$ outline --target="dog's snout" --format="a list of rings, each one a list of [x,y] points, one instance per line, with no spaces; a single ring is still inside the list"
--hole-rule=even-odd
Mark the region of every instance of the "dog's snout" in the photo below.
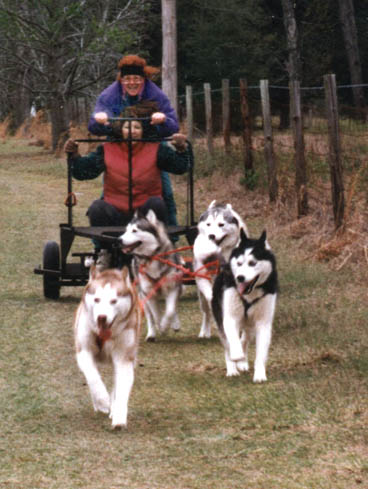
[[[215,239],[215,235],[214,234],[210,234],[209,237],[209,239],[214,241]]]
[[[245,281],[245,277],[242,275],[238,275],[236,278],[239,283],[243,283]]]
[[[97,318],[97,322],[99,327],[103,329],[106,329],[108,327],[107,322],[107,316],[105,315],[99,315]]]

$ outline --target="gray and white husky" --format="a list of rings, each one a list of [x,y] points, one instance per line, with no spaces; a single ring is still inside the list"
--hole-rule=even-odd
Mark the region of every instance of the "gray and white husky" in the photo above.
[[[165,332],[170,325],[175,331],[180,330],[180,323],[177,311],[177,306],[182,290],[182,274],[174,267],[159,260],[152,259],[155,255],[170,252],[174,249],[164,225],[156,216],[153,210],[149,210],[145,217],[141,212],[136,212],[131,222],[127,225],[125,233],[119,237],[123,252],[133,255],[132,270],[138,284],[139,294],[144,306],[147,323],[147,330],[146,341],[154,341],[156,337],[156,331]],[[178,265],[178,256],[174,252],[165,258]],[[163,315],[161,309],[160,298],[164,298],[165,308]]]
[[[278,282],[275,257],[266,239],[266,232],[264,231],[259,239],[249,239],[243,231],[241,231],[241,238],[237,247],[232,251],[229,262],[224,266],[221,272],[216,278],[213,289],[212,310],[219,330],[219,334],[225,350],[225,358],[227,370],[227,376],[233,376],[249,369],[248,360],[248,346],[250,341],[254,336],[256,341],[256,350],[253,381],[258,382],[266,381],[266,365],[272,332],[272,326],[276,303],[278,287]]]
[[[214,199],[204,213],[200,216],[197,227],[198,233],[193,246],[194,266],[194,271],[200,270],[206,274],[206,264],[217,260],[227,262],[233,249],[237,244],[240,238],[240,231],[242,228],[247,236],[248,232],[246,225],[238,214],[229,203],[225,204],[217,203]],[[199,338],[211,338],[211,305],[213,284],[215,275],[207,274],[209,278],[204,278],[200,276],[196,276],[196,282],[202,314],[202,321]]]

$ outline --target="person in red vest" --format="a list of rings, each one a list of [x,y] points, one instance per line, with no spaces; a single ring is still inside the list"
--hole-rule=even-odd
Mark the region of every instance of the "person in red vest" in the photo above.
[[[132,120],[116,123],[115,129],[121,134],[123,142],[105,142],[94,151],[85,156],[81,156],[78,151],[78,146],[72,138],[65,143],[64,152],[71,154],[72,168],[72,176],[78,180],[94,179],[103,173],[103,196],[92,203],[87,212],[91,226],[124,226],[131,220],[132,216],[129,207],[129,153],[127,139],[130,130],[132,139],[142,139],[145,135],[145,125],[142,121]],[[184,174],[193,163],[193,155],[191,147],[182,133],[174,133],[170,141],[154,142],[132,141],[132,211],[140,209],[145,213],[152,209],[160,220],[166,224],[168,223],[168,215],[166,205],[162,197],[162,183],[160,174],[162,170],[176,174]],[[99,251],[97,243],[96,251]]]

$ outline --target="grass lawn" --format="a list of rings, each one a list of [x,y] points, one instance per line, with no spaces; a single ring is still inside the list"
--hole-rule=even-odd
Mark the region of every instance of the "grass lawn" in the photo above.
[[[276,236],[270,241],[278,260],[281,292],[278,303],[268,367],[268,382],[261,385],[251,383],[252,372],[236,378],[226,378],[223,350],[215,332],[211,340],[198,340],[201,318],[195,287],[188,286],[180,303],[181,332],[160,337],[154,344],[141,341],[136,378],[130,401],[127,430],[112,432],[109,417],[94,414],[85,382],[75,362],[72,328],[73,316],[82,292],[81,288],[62,288],[59,301],[44,300],[42,293],[42,277],[33,274],[33,268],[41,263],[43,245],[49,240],[59,241],[59,222],[65,222],[66,173],[65,162],[24,141],[10,140],[0,144],[0,265],[1,275],[0,426],[0,489],[11,489],[287,489],[347,489],[368,487],[368,313],[367,286],[363,274],[353,274],[348,266],[337,272],[325,264],[298,260],[295,242]],[[88,204],[101,193],[101,181],[77,183],[78,204],[75,214],[81,225],[87,225],[85,214]],[[265,223],[248,221],[250,229],[259,232]],[[75,243],[76,248],[89,249],[88,239]],[[108,365],[102,369],[110,386],[111,369]]]

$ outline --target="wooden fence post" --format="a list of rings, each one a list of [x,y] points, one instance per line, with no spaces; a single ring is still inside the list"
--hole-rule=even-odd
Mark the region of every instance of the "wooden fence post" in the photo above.
[[[212,114],[211,91],[211,87],[209,83],[204,83],[205,105],[206,123],[207,143],[208,151],[212,157],[214,153],[213,138],[213,133]]]
[[[343,169],[341,159],[341,153],[340,136],[338,114],[337,94],[336,87],[336,78],[334,74],[324,75],[324,82],[326,105],[328,125],[329,143],[329,161],[331,181],[332,200],[335,226],[337,229],[343,224],[345,203],[344,198]]]
[[[224,141],[225,151],[226,153],[230,153],[231,142],[230,133],[230,92],[229,79],[223,79],[222,82],[222,124]]]
[[[194,141],[193,140],[193,102],[192,87],[190,86],[186,86],[186,115],[187,133],[187,137],[190,142]]]
[[[246,79],[240,79],[239,82],[240,91],[240,95],[241,113],[243,121],[243,133],[242,133],[244,145],[244,173],[246,177],[248,173],[253,171],[253,164],[252,141],[252,125],[249,107],[248,98],[248,87]]]
[[[270,202],[275,202],[278,195],[278,191],[277,172],[273,149],[273,141],[272,126],[269,93],[268,80],[260,80],[260,87],[262,106],[265,145],[264,150],[268,173],[269,196]]]
[[[295,80],[289,82],[290,96],[290,108],[293,134],[295,154],[295,183],[297,198],[297,213],[299,218],[308,214],[307,172],[305,156],[304,152],[305,148],[303,130],[303,121],[301,107],[300,82]]]

